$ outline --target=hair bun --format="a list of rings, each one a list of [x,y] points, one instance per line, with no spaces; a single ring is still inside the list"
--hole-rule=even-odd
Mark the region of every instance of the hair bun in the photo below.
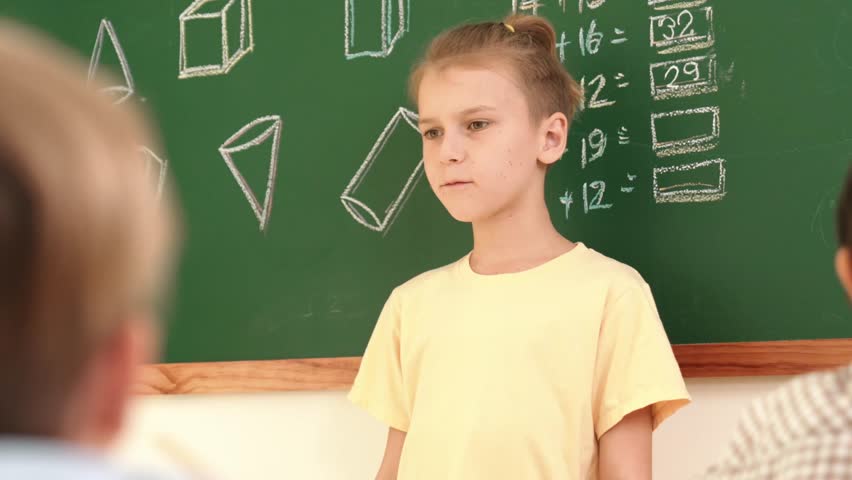
[[[507,17],[502,21],[503,25],[512,27],[515,33],[527,35],[535,44],[550,54],[556,56],[556,33],[550,22],[542,17],[529,15],[514,14]]]

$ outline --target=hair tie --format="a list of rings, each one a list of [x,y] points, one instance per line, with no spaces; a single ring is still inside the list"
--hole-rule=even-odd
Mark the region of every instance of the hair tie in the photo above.
[[[513,33],[515,33],[515,28],[510,24],[501,22],[501,26],[502,25],[508,30]]]

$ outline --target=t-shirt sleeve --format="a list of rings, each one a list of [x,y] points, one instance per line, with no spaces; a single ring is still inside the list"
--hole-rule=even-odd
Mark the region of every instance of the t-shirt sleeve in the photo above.
[[[361,362],[360,368],[348,397],[351,401],[391,427],[403,431],[408,431],[410,415],[404,387],[400,355],[400,311],[398,293],[394,291],[385,304],[377,322]]]
[[[648,285],[640,281],[618,294],[606,304],[599,335],[598,349],[594,374],[593,407],[596,434],[598,439],[627,415],[640,409],[651,406],[654,429],[681,407],[689,403],[690,399]]]

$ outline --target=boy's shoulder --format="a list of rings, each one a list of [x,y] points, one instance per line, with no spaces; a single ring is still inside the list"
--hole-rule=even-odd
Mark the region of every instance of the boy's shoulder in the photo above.
[[[645,290],[649,288],[643,276],[633,267],[579,243],[577,247],[585,249],[581,262],[573,270],[566,268],[566,274],[583,276],[584,281],[597,288],[603,289],[616,295],[634,290]]]
[[[629,282],[644,281],[638,271],[629,265],[608,256],[582,244],[578,244],[577,248],[583,248],[585,252],[584,258],[584,265],[589,274],[595,274],[601,277],[611,279],[614,281],[625,281]]]
[[[852,364],[836,369],[816,372],[798,376],[771,392],[766,396],[755,401],[745,415],[755,416],[756,424],[765,423],[767,428],[774,428],[776,421],[783,420],[790,429],[793,437],[810,432],[831,430],[833,426],[840,427],[846,432],[849,427],[849,422],[852,418]]]
[[[422,291],[431,287],[445,284],[457,271],[462,261],[467,261],[468,255],[451,263],[425,271],[411,278],[398,286],[394,290],[394,294],[403,296]]]

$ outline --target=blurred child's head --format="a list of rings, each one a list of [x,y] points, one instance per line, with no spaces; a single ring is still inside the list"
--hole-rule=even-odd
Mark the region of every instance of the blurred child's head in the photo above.
[[[432,41],[422,61],[415,68],[410,78],[409,91],[419,110],[426,173],[433,190],[450,213],[458,220],[472,222],[484,220],[542,200],[545,174],[548,167],[559,159],[565,150],[569,124],[582,103],[582,94],[578,85],[563,67],[556,51],[554,29],[544,18],[514,14],[503,21],[464,25],[446,31]]]
[[[836,257],[836,267],[837,273],[841,281],[850,300],[852,300],[852,168],[850,168],[847,174],[842,192],[838,200],[837,207],[837,232],[839,244],[839,248]]]
[[[0,434],[52,437],[92,445],[103,445],[113,438],[122,424],[135,369],[152,353],[156,331],[154,324],[158,290],[167,273],[171,253],[173,217],[167,194],[158,199],[156,180],[149,175],[139,146],[157,149],[142,117],[126,105],[116,106],[86,83],[86,70],[73,56],[43,37],[7,23],[0,24],[0,248]]]

